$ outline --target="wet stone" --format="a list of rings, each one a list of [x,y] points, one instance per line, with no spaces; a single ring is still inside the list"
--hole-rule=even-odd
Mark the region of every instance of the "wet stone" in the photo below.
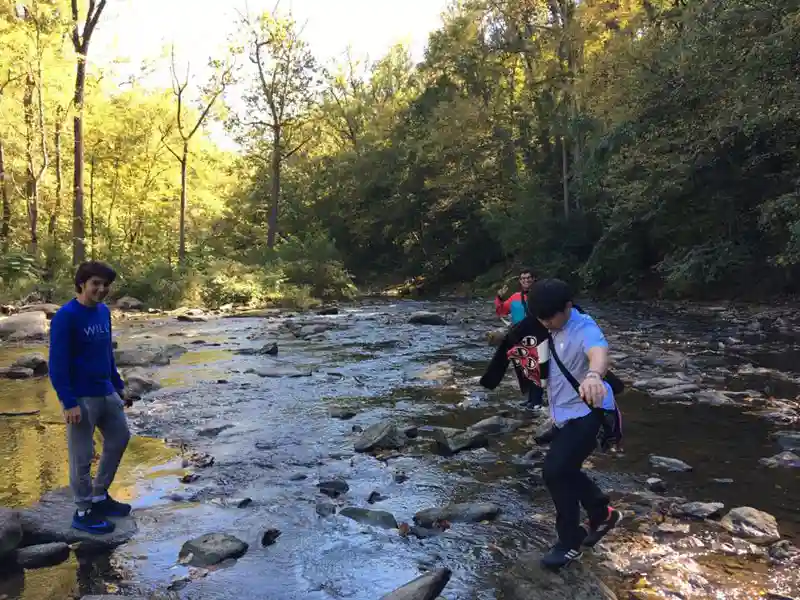
[[[460,431],[448,435],[440,429],[434,432],[434,439],[439,450],[445,455],[453,455],[463,451],[486,447],[488,443],[487,435],[479,431],[470,431],[472,430]]]
[[[649,490],[653,492],[660,493],[665,492],[667,488],[666,484],[663,479],[655,477],[651,477],[646,480],[646,485]]]
[[[276,542],[278,538],[281,534],[280,530],[274,528],[270,528],[265,531],[262,535],[261,539],[261,543],[262,547],[266,547],[272,545]]]
[[[70,549],[69,545],[63,542],[53,542],[55,543],[40,544],[18,549],[16,553],[16,561],[19,566],[28,569],[34,569],[54,566],[60,564],[68,559],[70,554]]]
[[[349,518],[359,523],[370,525],[387,529],[396,529],[398,526],[396,519],[391,513],[385,511],[368,509],[353,507],[346,507],[339,511],[339,515]]]
[[[505,434],[510,433],[523,426],[523,422],[519,420],[497,415],[483,420],[470,426],[468,431],[481,433],[491,435]]]
[[[414,522],[418,525],[425,527],[429,527],[440,521],[457,522],[477,522],[494,519],[500,514],[501,510],[499,506],[491,503],[455,503],[439,508],[432,508],[423,510],[416,513],[413,518]]]
[[[667,457],[665,457],[654,455],[649,456],[650,463],[654,468],[663,469],[672,472],[686,472],[694,470],[690,465],[678,459]]]
[[[343,420],[348,420],[354,417],[358,414],[355,410],[342,407],[332,407],[328,410],[331,417]]]
[[[19,512],[1,507],[0,508],[0,560],[12,553],[22,541],[23,533]]]
[[[339,479],[333,480],[323,481],[319,483],[317,487],[321,493],[335,499],[348,492],[349,490],[349,486],[346,481]]]
[[[724,508],[724,504],[717,502],[691,502],[675,506],[671,510],[672,516],[689,517],[703,519],[719,515]]]
[[[451,577],[451,572],[448,568],[443,568],[422,575],[388,594],[381,597],[380,600],[435,600],[438,595],[444,590]]]
[[[219,533],[210,533],[195,538],[184,543],[179,554],[180,559],[193,566],[200,567],[206,567],[218,564],[230,558],[238,559],[248,551],[248,544],[231,535]]]
[[[403,448],[406,443],[406,437],[404,433],[398,429],[396,425],[390,421],[373,424],[363,432],[355,443],[354,448],[356,452],[367,452],[375,450],[393,450]]]
[[[738,507],[731,510],[721,521],[721,525],[732,534],[746,540],[761,544],[776,542],[781,538],[775,517],[767,513],[751,507]]]
[[[368,503],[371,504],[385,500],[388,498],[377,491],[372,491],[368,497],[367,500]]]
[[[418,311],[411,315],[408,321],[411,324],[440,326],[448,324],[447,323],[446,319],[442,316],[432,312],[426,311]]]
[[[789,451],[785,451],[768,458],[763,458],[759,460],[760,464],[769,468],[800,468],[800,456],[794,452]]]

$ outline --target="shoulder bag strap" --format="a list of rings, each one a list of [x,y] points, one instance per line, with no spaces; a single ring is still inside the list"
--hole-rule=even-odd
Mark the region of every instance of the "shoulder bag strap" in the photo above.
[[[595,408],[587,402],[580,394],[579,388],[580,384],[572,374],[565,366],[562,362],[556,350],[556,345],[552,336],[548,331],[548,339],[550,354],[559,369],[574,389],[583,402],[591,409]]]

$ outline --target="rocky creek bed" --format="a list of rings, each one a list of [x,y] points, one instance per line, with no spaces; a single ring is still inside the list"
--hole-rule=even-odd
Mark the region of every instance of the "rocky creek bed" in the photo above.
[[[115,323],[118,360],[130,387],[143,398],[128,414],[136,437],[120,473],[116,496],[133,499],[136,520],[122,523],[116,539],[90,543],[67,532],[59,519],[72,508],[58,488],[65,483],[66,466],[58,407],[35,355],[49,312],[1,321],[0,390],[0,432],[3,436],[0,502],[16,510],[0,510],[0,562],[23,564],[0,577],[0,597],[39,600],[107,593],[148,598],[378,599],[405,600],[652,598],[791,598],[800,595],[799,503],[800,315],[788,308],[639,304],[586,306],[607,330],[617,371],[630,385],[622,400],[626,433],[625,454],[594,456],[590,467],[627,516],[622,528],[579,564],[555,576],[537,567],[538,554],[552,541],[552,510],[537,471],[543,452],[530,439],[546,418],[519,410],[513,377],[490,394],[476,384],[491,351],[485,336],[498,324],[486,302],[371,303],[297,316],[270,310],[234,316],[185,311],[179,315],[126,315]],[[106,544],[109,551],[98,555],[96,544]]]

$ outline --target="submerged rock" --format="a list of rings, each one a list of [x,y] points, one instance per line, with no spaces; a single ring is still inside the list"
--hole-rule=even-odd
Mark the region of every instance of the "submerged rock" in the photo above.
[[[228,559],[237,559],[244,555],[249,548],[248,544],[231,535],[219,533],[212,533],[200,536],[184,543],[179,554],[181,560],[193,566],[200,567],[206,567],[218,564]]]
[[[800,456],[794,452],[790,451],[785,451],[768,458],[763,458],[759,460],[759,463],[770,468],[777,468],[781,467],[786,468],[796,468],[800,467]]]
[[[749,541],[760,544],[772,543],[778,541],[781,537],[775,517],[770,514],[751,507],[738,507],[733,509],[721,519],[721,525],[732,534]]]
[[[396,529],[398,526],[396,519],[391,513],[385,511],[368,509],[353,507],[346,507],[339,511],[339,514],[360,523],[388,529]]]
[[[380,600],[435,600],[444,589],[449,581],[451,576],[451,569],[442,568],[423,575],[402,586],[389,594],[382,596]]]
[[[349,486],[346,481],[339,479],[323,481],[317,485],[320,492],[332,498],[337,498],[349,491]]]
[[[499,506],[491,503],[455,503],[443,507],[426,509],[418,512],[414,515],[413,519],[416,524],[423,527],[430,527],[439,521],[458,522],[477,522],[494,519],[500,514],[501,510]]]
[[[275,367],[273,368],[247,369],[246,373],[252,373],[264,378],[279,378],[284,377],[293,378],[306,377],[311,376],[312,372],[310,369],[305,369],[301,370],[291,367]]]
[[[654,468],[658,468],[673,472],[686,472],[694,470],[690,465],[678,459],[654,455],[650,455],[649,459],[650,463]]]
[[[446,320],[442,315],[427,311],[418,311],[411,315],[408,322],[411,324],[428,325],[440,326],[448,324]]]
[[[772,435],[783,450],[791,451],[800,449],[800,431],[778,431]]]
[[[402,448],[405,446],[407,439],[404,433],[391,421],[386,421],[371,425],[361,434],[354,444],[354,448],[356,452],[368,452],[374,450],[394,450]]]

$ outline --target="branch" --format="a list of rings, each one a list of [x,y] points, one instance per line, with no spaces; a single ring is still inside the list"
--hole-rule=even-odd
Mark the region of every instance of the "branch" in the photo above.
[[[183,161],[182,157],[175,152],[166,141],[167,136],[170,134],[170,130],[171,129],[167,128],[161,131],[161,136],[160,143],[179,161]]]
[[[287,159],[298,151],[314,137],[310,135],[289,152],[283,155],[282,159]]]

